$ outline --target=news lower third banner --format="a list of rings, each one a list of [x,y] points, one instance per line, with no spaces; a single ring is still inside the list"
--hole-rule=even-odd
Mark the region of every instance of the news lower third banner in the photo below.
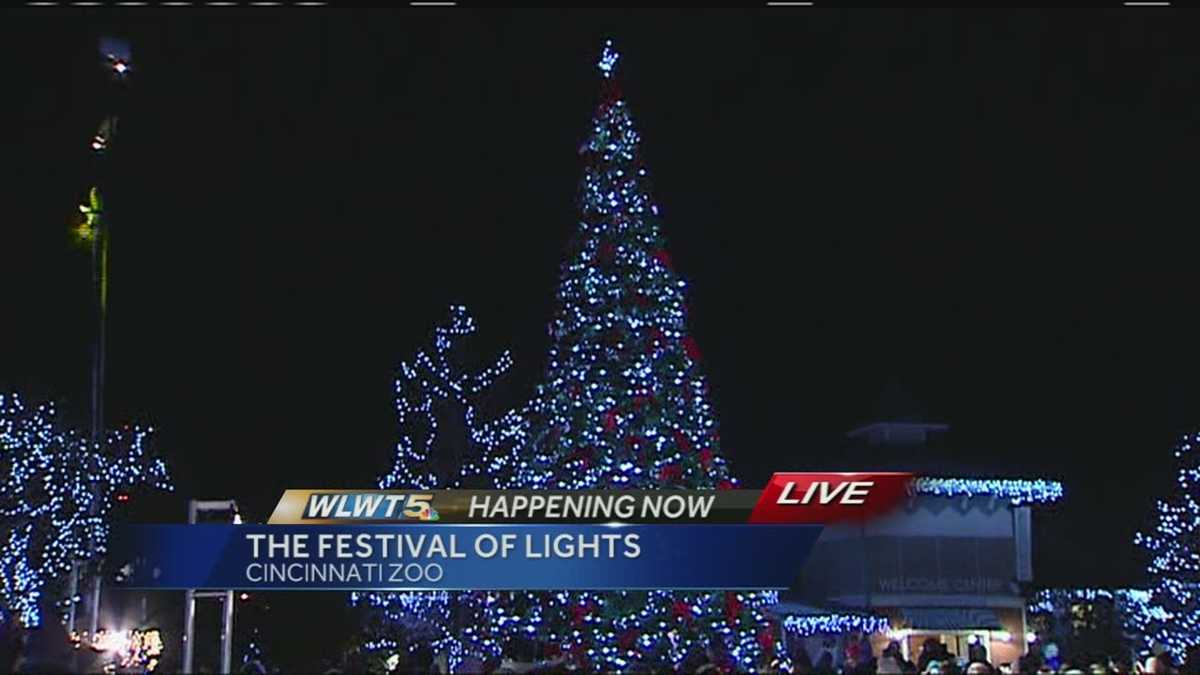
[[[719,525],[529,525],[375,525],[310,527],[233,525],[152,525],[132,527],[123,534],[122,554],[144,557],[146,564],[137,565],[128,585],[135,588],[196,589],[494,590],[770,589],[791,587],[822,526],[771,525],[751,527]]]
[[[127,562],[124,587],[154,589],[403,590],[588,590],[783,589],[793,587],[806,559],[826,523],[874,518],[896,508],[911,492],[912,475],[895,473],[778,473],[763,490],[521,491],[287,490],[267,524],[130,525],[116,531],[109,556]]]

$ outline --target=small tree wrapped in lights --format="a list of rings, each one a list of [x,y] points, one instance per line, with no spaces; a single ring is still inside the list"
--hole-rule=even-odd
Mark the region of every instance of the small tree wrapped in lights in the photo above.
[[[73,562],[106,552],[111,511],[118,495],[124,495],[135,486],[148,486],[164,490],[172,490],[165,463],[149,454],[146,446],[153,429],[134,427],[108,433],[102,446],[96,447],[88,438],[61,426],[52,403],[29,408],[15,395],[0,395],[0,526],[3,545],[0,555],[0,601],[5,612],[15,615],[26,628],[41,624],[43,604],[58,579],[69,570]]]
[[[1147,601],[1134,620],[1148,645],[1159,644],[1165,646],[1178,662],[1182,662],[1188,650],[1200,646],[1200,432],[1183,436],[1173,453],[1179,464],[1176,491],[1172,497],[1157,501],[1157,527],[1153,534],[1137,533],[1135,543],[1145,548],[1151,556],[1148,572],[1152,581]]]

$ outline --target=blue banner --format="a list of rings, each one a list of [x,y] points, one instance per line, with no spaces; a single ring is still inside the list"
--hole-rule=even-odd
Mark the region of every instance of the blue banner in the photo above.
[[[281,525],[134,525],[118,530],[108,559],[134,563],[126,584],[135,589],[456,590],[784,589],[793,586],[822,526],[806,525],[641,525],[535,524],[513,525],[416,524],[408,525],[287,526]]]

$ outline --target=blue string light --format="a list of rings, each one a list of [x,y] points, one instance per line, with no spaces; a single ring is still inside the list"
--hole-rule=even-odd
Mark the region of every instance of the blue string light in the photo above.
[[[0,599],[5,610],[16,616],[24,626],[35,627],[41,624],[41,606],[49,585],[70,569],[73,562],[105,554],[114,496],[137,486],[147,486],[162,490],[173,490],[164,461],[148,455],[146,447],[153,428],[129,427],[107,433],[104,444],[97,446],[77,431],[61,428],[54,405],[49,403],[29,409],[16,394],[0,397],[0,471],[4,477],[0,489],[0,534],[6,542],[0,555]]]
[[[1130,617],[1144,614],[1150,597],[1149,591],[1138,589],[1069,588],[1068,588],[1041,589],[1030,600],[1027,606],[1028,614],[1051,614],[1062,611],[1077,603],[1093,603],[1097,601],[1105,601],[1113,603],[1122,614]]]
[[[784,619],[782,625],[789,634],[799,637],[828,634],[843,634],[852,632],[871,633],[886,633],[891,628],[887,617],[834,613],[818,615],[789,616]]]
[[[987,496],[1008,500],[1014,505],[1039,504],[1053,503],[1062,499],[1064,494],[1063,487],[1060,482],[1044,480],[986,479],[950,478],[918,478],[914,483],[915,494],[948,497],[964,497]]]

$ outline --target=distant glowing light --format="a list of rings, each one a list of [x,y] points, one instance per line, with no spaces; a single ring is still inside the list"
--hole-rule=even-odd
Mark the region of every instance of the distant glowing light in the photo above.
[[[76,239],[81,242],[86,242],[91,240],[95,235],[95,229],[85,222],[80,222],[73,230]]]
[[[94,637],[91,647],[94,651],[101,652],[113,652],[117,654],[123,654],[127,652],[131,644],[131,637],[129,633],[124,631],[115,631],[111,632],[100,629]]]

